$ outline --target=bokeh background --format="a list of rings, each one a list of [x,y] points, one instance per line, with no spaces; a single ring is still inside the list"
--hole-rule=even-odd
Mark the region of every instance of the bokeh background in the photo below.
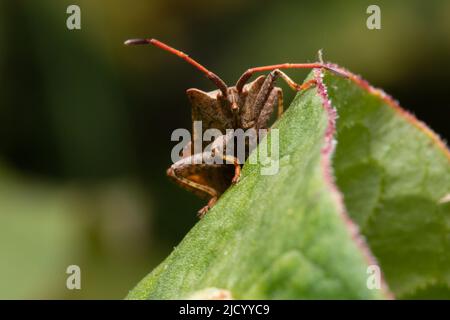
[[[212,86],[198,71],[175,57],[151,47],[124,47],[123,40],[136,37],[155,37],[187,52],[232,84],[247,67],[284,62],[315,61],[318,49],[323,49],[325,59],[338,63],[362,75],[373,84],[385,89],[445,139],[449,139],[450,27],[450,1],[444,1],[281,1],[201,0],[179,1],[155,0],[100,0],[68,1],[0,0],[0,298],[100,299],[123,298],[132,287],[164,258],[197,221],[195,214],[204,202],[170,182],[164,174],[170,164],[171,132],[177,128],[190,128],[190,108],[184,91],[192,86],[211,91]],[[66,287],[66,267],[72,264],[80,265],[82,275],[82,289],[70,291]],[[366,9],[371,3],[381,6],[382,30],[366,29]],[[81,7],[81,30],[70,31],[66,27],[66,7],[75,3]],[[306,75],[305,71],[293,70],[288,73],[300,83]],[[287,105],[294,94],[280,82],[285,91]]]

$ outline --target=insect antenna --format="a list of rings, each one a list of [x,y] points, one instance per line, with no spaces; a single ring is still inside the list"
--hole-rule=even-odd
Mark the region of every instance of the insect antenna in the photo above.
[[[227,86],[223,80],[218,76],[193,59],[183,52],[171,47],[160,41],[155,39],[132,39],[125,41],[124,45],[136,45],[151,44],[159,48],[169,52],[179,57],[187,62],[205,74],[207,78],[211,80],[221,91],[224,97],[228,96],[227,95]]]

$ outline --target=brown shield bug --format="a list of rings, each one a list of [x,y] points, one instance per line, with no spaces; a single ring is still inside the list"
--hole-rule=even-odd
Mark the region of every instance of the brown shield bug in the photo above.
[[[245,71],[234,86],[228,87],[222,79],[186,54],[155,39],[130,39],[125,42],[126,45],[133,45],[150,44],[174,54],[192,65],[206,75],[218,89],[208,92],[193,88],[187,90],[187,95],[190,101],[192,109],[192,121],[202,121],[202,132],[193,131],[193,138],[190,144],[183,150],[182,159],[174,163],[167,171],[167,175],[179,185],[201,197],[208,199],[208,204],[199,210],[199,217],[203,217],[206,213],[216,202],[220,196],[229,186],[238,182],[240,174],[241,164],[234,155],[223,155],[224,160],[234,165],[212,163],[208,164],[204,160],[215,156],[216,151],[222,152],[221,148],[231,137],[225,133],[227,129],[258,129],[267,128],[268,122],[273,112],[277,107],[277,117],[283,113],[283,93],[281,88],[275,86],[275,82],[278,77],[282,78],[292,89],[298,91],[307,89],[316,83],[312,79],[300,85],[287,76],[281,69],[305,68],[324,68],[340,74],[330,65],[325,64],[321,61],[313,63],[286,63],[252,68]],[[195,153],[193,147],[196,141],[201,141],[206,129],[219,129],[223,135],[214,141],[212,151]],[[246,83],[255,72],[272,71],[267,75],[261,76],[250,83]],[[206,142],[201,142],[204,148]]]

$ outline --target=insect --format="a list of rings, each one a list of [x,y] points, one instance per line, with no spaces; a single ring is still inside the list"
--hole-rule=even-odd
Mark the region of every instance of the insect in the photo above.
[[[192,109],[192,121],[202,121],[202,132],[193,131],[193,139],[182,153],[182,159],[171,165],[167,171],[167,175],[180,186],[192,192],[200,197],[208,199],[208,203],[198,211],[198,217],[203,217],[228,187],[238,182],[240,177],[241,165],[236,157],[232,155],[222,155],[223,159],[234,165],[213,163],[209,164],[205,160],[223,153],[221,149],[231,137],[226,134],[226,129],[265,129],[273,112],[277,109],[277,118],[283,113],[283,92],[281,88],[275,86],[276,79],[281,78],[295,91],[305,90],[316,84],[314,80],[309,80],[302,84],[297,84],[280,69],[305,68],[324,68],[336,72],[331,65],[324,64],[322,61],[313,63],[287,63],[251,68],[244,72],[234,86],[229,87],[222,79],[186,54],[155,39],[131,39],[124,42],[128,45],[135,45],[150,44],[176,55],[202,72],[218,89],[208,92],[193,88],[186,90]],[[211,150],[200,153],[194,153],[194,146],[196,141],[201,140],[205,131],[212,128],[220,130],[223,134],[214,141]],[[269,75],[261,75],[252,82],[248,82],[254,73],[270,71]],[[204,148],[209,142],[201,142]]]

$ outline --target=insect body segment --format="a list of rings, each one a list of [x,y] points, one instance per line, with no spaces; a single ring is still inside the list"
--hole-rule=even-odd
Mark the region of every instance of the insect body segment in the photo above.
[[[208,199],[208,204],[199,210],[199,217],[203,217],[206,213],[216,202],[222,193],[231,185],[239,181],[241,165],[235,154],[224,154],[221,149],[234,137],[227,134],[227,129],[267,129],[270,117],[276,108],[278,118],[283,112],[283,93],[281,88],[275,86],[276,80],[281,77],[292,89],[298,91],[307,89],[316,84],[314,80],[310,80],[302,84],[298,84],[285,74],[281,69],[289,69],[324,68],[334,72],[341,73],[332,66],[321,62],[298,64],[288,63],[252,68],[242,74],[235,86],[228,87],[222,79],[186,54],[155,39],[133,39],[125,42],[125,45],[150,44],[176,55],[195,67],[211,80],[218,89],[210,92],[192,88],[186,92],[192,107],[192,121],[202,121],[201,133],[194,130],[192,142],[183,150],[182,159],[173,164],[167,171],[167,175],[179,185],[201,197]],[[218,129],[223,135],[216,138],[211,149],[195,153],[195,142],[200,141],[204,149],[210,143],[202,141],[203,134],[208,129]],[[254,73],[270,71],[268,75],[262,75],[251,82],[247,82]],[[223,156],[224,163],[216,163],[212,161],[219,153]],[[248,157],[248,152],[244,157]]]

